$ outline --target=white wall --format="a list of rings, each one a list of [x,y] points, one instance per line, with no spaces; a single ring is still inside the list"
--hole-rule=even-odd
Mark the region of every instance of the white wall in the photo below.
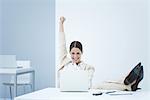
[[[0,39],[1,41],[1,39],[2,35],[1,37],[2,27],[2,0],[0,0]],[[0,48],[1,50],[1,45],[2,43],[0,42]]]
[[[96,69],[93,82],[95,85],[103,81],[110,80],[118,79],[126,75],[137,63],[141,61],[144,66],[145,72],[145,77],[143,82],[142,80],[142,87],[146,90],[148,86],[147,73],[148,63],[147,58],[148,50],[147,17],[147,0],[56,0],[56,66],[58,59],[58,47],[57,49],[58,43],[58,22],[60,16],[66,16],[65,28],[67,44],[67,48],[69,48],[69,44],[74,40],[78,40],[82,42],[84,48],[83,60],[87,63],[93,65]]]
[[[150,66],[150,0],[148,0],[147,6],[148,10],[148,48],[149,46],[148,51],[148,67]],[[150,68],[148,68],[147,73],[148,72],[149,73],[148,76],[150,76]],[[148,80],[148,84],[150,84],[150,77]],[[149,89],[150,91],[150,86]]]

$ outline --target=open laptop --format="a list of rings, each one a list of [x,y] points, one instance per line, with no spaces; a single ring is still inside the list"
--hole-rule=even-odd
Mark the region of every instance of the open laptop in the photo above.
[[[89,85],[88,72],[83,70],[79,70],[75,71],[64,71],[60,73],[60,91],[69,92],[84,92],[88,91]]]
[[[16,55],[0,55],[0,68],[16,68],[17,67],[16,60]]]

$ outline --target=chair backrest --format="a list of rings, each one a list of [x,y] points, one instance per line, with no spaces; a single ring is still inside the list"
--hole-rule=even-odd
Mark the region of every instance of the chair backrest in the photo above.
[[[3,68],[15,68],[17,66],[16,61],[16,55],[0,55],[0,67]]]
[[[17,78],[17,83],[25,84],[26,83],[31,83],[31,75],[29,74],[22,74],[24,75],[19,75]],[[19,67],[24,68],[30,68],[31,66],[30,61],[28,60],[18,60],[16,61],[17,63],[17,67],[18,67],[21,68]],[[13,76],[11,79],[12,82],[14,82]]]

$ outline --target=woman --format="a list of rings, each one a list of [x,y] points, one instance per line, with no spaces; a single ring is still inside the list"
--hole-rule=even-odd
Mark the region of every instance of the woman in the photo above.
[[[60,65],[59,65],[60,67],[58,71],[58,82],[60,81],[59,80],[60,72],[64,70],[84,70],[88,71],[89,81],[90,85],[89,83],[89,88],[91,88],[91,84],[94,71],[94,67],[91,66],[87,64],[82,61],[81,62],[81,58],[83,51],[82,44],[78,41],[74,41],[70,44],[70,48],[69,50],[71,57],[71,58],[70,60],[68,56],[67,58],[67,52],[65,40],[64,25],[65,18],[63,17],[60,18],[59,27],[59,41],[60,55],[59,59],[60,61]],[[59,83],[58,83],[58,87],[59,87]]]
[[[90,83],[89,88],[100,89],[106,89],[121,90],[132,91],[136,91],[138,88],[139,90],[138,86],[139,82],[143,79],[143,66],[141,66],[141,63],[137,64],[134,68],[123,80],[115,82],[106,82],[92,87],[92,85],[91,83],[94,71],[94,68],[91,66],[87,64],[82,61],[81,60],[81,56],[83,52],[82,45],[79,41],[73,41],[70,45],[70,51],[71,59],[68,58],[67,55],[66,45],[65,40],[64,25],[65,18],[63,17],[60,18],[60,24],[59,22],[60,27],[59,32],[61,34],[59,34],[60,56],[60,67],[58,71],[58,73],[61,71],[69,69],[70,70],[87,70],[89,74],[89,81]],[[59,74],[58,75],[58,83],[59,81]]]

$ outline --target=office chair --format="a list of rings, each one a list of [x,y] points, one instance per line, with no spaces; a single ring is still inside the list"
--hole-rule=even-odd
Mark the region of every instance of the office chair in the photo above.
[[[31,78],[30,74],[27,74],[23,75],[19,75],[17,78],[17,86],[23,86],[24,90],[24,94],[25,92],[25,86],[29,85],[32,90],[32,87]],[[30,65],[30,61],[26,60],[19,60],[17,61],[16,61],[18,69],[19,68],[27,68],[32,67]],[[11,100],[12,98],[12,88],[14,85],[14,77],[11,77],[11,78],[10,82],[4,83],[3,84],[7,86],[9,86],[10,96]]]

